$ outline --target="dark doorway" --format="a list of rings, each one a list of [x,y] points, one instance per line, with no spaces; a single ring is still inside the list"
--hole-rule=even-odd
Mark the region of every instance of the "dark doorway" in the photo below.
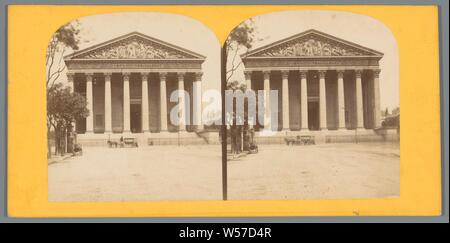
[[[314,101],[310,102],[312,101],[308,102],[308,126],[309,130],[319,130],[319,102]]]
[[[141,119],[141,104],[131,104],[130,111],[130,120],[131,132],[134,133],[138,133],[142,132]]]

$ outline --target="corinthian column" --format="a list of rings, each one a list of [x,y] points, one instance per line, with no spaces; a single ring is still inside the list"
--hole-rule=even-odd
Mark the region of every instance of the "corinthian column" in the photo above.
[[[159,73],[160,81],[160,131],[162,132],[166,132],[168,131],[167,126],[167,102],[166,83],[166,79],[167,73],[163,72],[161,73]]]
[[[344,74],[344,70],[338,70],[337,72],[338,80],[337,78],[338,94],[338,129],[344,129],[346,128],[345,121],[345,104],[344,95],[345,97],[344,88],[344,83],[343,78]]]
[[[123,108],[124,114],[123,112],[124,127],[123,132],[125,133],[129,133],[130,131],[130,92],[129,79],[130,73],[123,73],[123,86],[124,110]]]
[[[111,77],[112,73],[104,73],[105,83],[105,133],[111,133],[112,131],[112,113],[111,109],[112,105],[111,96]]]
[[[326,100],[326,86],[325,81],[326,71],[319,70],[319,90],[320,98],[319,102],[320,109],[319,107],[320,113],[320,129],[323,130],[327,130],[327,119]]]
[[[282,106],[283,126],[283,130],[288,131],[289,129],[289,92],[288,81],[289,71],[282,71]]]
[[[67,75],[68,82],[71,92],[74,93],[75,91],[74,77],[74,73],[69,73],[69,72],[65,75]],[[72,123],[73,131],[76,131],[76,121],[73,121]]]
[[[252,71],[244,71],[245,78],[246,84],[246,88],[247,90],[251,90],[251,77]]]
[[[250,118],[255,119],[254,114],[249,114],[255,112],[250,112],[251,110],[250,106],[254,105],[254,103],[250,103],[253,101],[247,97],[251,97],[249,96],[246,97],[247,101],[247,115],[246,117],[249,130],[250,129],[252,129],[255,122],[256,121],[250,121]],[[251,79],[252,71],[244,71],[246,86],[246,92],[252,90]]]
[[[178,109],[179,107],[179,131],[186,131],[186,115],[185,111],[186,111],[185,103],[184,88],[184,81],[185,73],[181,73],[181,72],[177,74],[178,80],[178,90],[179,104]]]
[[[89,114],[86,118],[86,133],[93,133],[93,121],[94,123],[93,116],[93,83],[92,85],[93,74],[91,73],[86,73],[86,91],[87,107],[88,111],[89,109]]]
[[[69,72],[65,75],[67,75],[68,84],[70,89],[73,94],[74,90],[74,73],[69,73]]]
[[[142,99],[141,111],[142,115],[141,117],[142,119],[142,130],[145,134],[145,132],[149,132],[149,107],[148,88],[148,77],[149,73],[147,72],[143,72],[141,73],[142,87],[141,93]]]
[[[355,70],[356,78],[356,103],[357,123],[357,129],[362,129],[364,128],[363,113],[363,106],[362,87],[362,77],[361,79],[362,74],[362,70]]]
[[[374,116],[374,123],[373,121],[374,128],[377,128],[381,126],[380,101],[379,79],[380,70],[378,69],[379,70],[374,70],[373,78],[374,100],[374,113],[373,118]]]
[[[307,87],[307,71],[300,71],[301,85],[301,130],[308,130],[308,106]]]
[[[202,74],[201,72],[197,72],[196,74],[195,72],[195,80],[193,83],[193,103],[194,101],[193,108],[193,116],[194,114],[193,121],[194,125],[196,125],[198,131],[203,130],[202,115]]]
[[[264,109],[264,129],[266,130],[270,130],[272,129],[271,112],[270,92],[270,71],[265,71],[263,72],[264,76]]]

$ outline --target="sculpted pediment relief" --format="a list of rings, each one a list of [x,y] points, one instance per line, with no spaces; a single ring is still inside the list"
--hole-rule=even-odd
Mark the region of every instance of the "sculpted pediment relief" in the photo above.
[[[186,51],[178,50],[167,45],[155,42],[137,35],[131,35],[133,36],[107,44],[75,55],[71,59],[174,59],[199,58],[198,57]]]
[[[372,52],[368,51],[361,47],[361,48],[329,38],[313,33],[311,33],[279,44],[275,44],[271,47],[269,46],[259,51],[255,50],[253,53],[249,53],[246,57],[316,57],[339,56],[371,56],[376,55]]]

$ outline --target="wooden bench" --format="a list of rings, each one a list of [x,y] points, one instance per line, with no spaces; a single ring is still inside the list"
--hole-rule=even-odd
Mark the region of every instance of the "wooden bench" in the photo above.
[[[137,138],[124,138],[123,141],[123,146],[125,146],[138,147],[138,143]]]

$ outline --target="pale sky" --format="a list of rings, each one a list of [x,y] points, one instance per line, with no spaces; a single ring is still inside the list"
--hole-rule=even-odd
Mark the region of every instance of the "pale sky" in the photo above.
[[[384,53],[384,57],[380,61],[380,103],[382,109],[389,107],[390,110],[395,107],[399,106],[399,67],[397,43],[390,30],[381,22],[371,17],[365,15],[355,14],[349,12],[333,11],[306,10],[308,11],[283,11],[266,14],[253,17],[255,27],[257,31],[256,35],[257,39],[264,39],[254,43],[252,49],[260,47],[297,34],[310,29],[314,29],[337,37]],[[233,79],[244,80],[243,69],[241,65],[241,70],[237,72]]]

